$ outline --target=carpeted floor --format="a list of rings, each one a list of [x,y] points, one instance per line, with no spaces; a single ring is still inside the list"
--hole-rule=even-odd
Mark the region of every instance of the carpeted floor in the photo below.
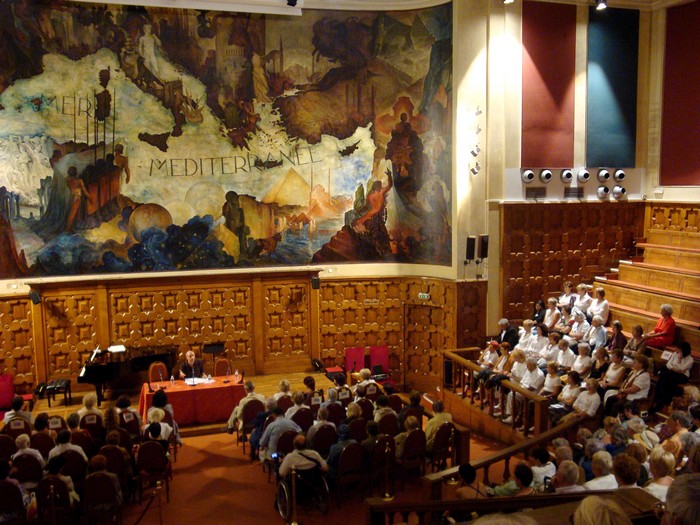
[[[267,483],[267,474],[262,472],[260,463],[250,464],[233,438],[226,434],[209,435],[185,438],[183,447],[179,449],[178,460],[174,465],[174,478],[171,484],[170,502],[166,503],[164,494],[160,508],[162,515],[162,523],[169,525],[192,524],[196,525],[221,524],[252,525],[259,524],[281,524],[285,523],[273,507],[275,483]],[[298,521],[306,525],[323,525],[329,523],[341,523],[345,525],[365,525],[364,509],[360,495],[352,497],[338,509],[333,499],[329,515],[323,515],[316,509],[301,510]],[[472,437],[472,458],[480,457],[502,448],[500,444]],[[141,505],[132,504],[125,508],[123,515],[124,525],[135,525],[148,503],[146,497]],[[145,525],[160,524],[158,501],[156,497],[139,522]],[[415,500],[421,492],[420,482],[416,481],[397,494],[397,500]],[[501,468],[493,468],[491,480],[499,480]]]

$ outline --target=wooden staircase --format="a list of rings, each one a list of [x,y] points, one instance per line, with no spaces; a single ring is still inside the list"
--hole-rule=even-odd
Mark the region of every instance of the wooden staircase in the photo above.
[[[700,233],[671,230],[660,230],[650,229],[647,233],[647,238],[636,244],[637,250],[643,250],[643,257],[636,257],[629,261],[621,261],[617,270],[602,277],[596,277],[596,282],[604,286],[610,306],[610,319],[621,321],[627,333],[635,323],[641,325],[645,332],[651,331],[660,316],[659,311],[661,304],[667,303],[673,306],[677,329],[676,342],[687,341],[691,346],[695,355],[700,355]]]

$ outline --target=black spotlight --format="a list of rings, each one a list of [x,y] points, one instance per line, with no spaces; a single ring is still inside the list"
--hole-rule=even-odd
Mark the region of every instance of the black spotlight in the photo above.
[[[296,7],[297,3],[297,0],[287,0],[287,5],[291,7]]]
[[[28,294],[28,296],[32,303],[36,305],[41,303],[41,301],[42,301],[40,292],[39,292],[35,290],[30,290]]]

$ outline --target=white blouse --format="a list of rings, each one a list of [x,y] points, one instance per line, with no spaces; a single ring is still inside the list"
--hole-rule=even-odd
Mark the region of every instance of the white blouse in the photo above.
[[[694,360],[691,354],[685,357],[684,357],[676,352],[673,352],[667,363],[667,368],[672,371],[686,375],[688,378],[690,375],[690,371],[694,363]]]
[[[558,375],[550,376],[549,374],[545,377],[544,386],[544,391],[552,393],[558,390],[561,386],[561,379]]]
[[[625,374],[626,370],[625,366],[621,363],[618,365],[611,363],[606,372],[604,379],[607,384],[615,384],[619,383],[621,378]]]
[[[573,366],[572,364],[572,369],[580,374],[585,370],[590,367],[592,363],[592,359],[590,356],[586,356],[578,355],[575,360]]]

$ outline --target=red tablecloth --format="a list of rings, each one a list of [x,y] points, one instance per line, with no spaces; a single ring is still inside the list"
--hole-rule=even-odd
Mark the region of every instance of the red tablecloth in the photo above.
[[[172,405],[176,421],[179,425],[215,423],[227,421],[233,409],[245,395],[243,384],[223,383],[224,377],[213,377],[214,382],[192,386],[185,385],[183,380],[177,380],[172,387],[169,382],[163,383],[168,398],[168,402]],[[145,383],[143,384],[139,402],[139,411],[143,417],[143,422],[147,421],[146,413],[152,404],[153,392],[149,392],[149,385]],[[152,388],[157,389],[160,384],[151,384]]]

